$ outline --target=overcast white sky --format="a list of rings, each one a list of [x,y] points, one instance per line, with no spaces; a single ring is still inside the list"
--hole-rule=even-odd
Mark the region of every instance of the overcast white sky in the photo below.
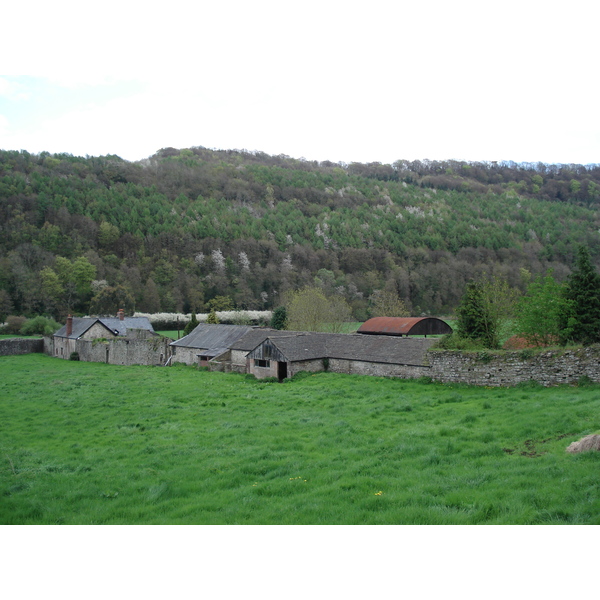
[[[131,161],[144,158],[167,146],[257,150],[313,160],[392,162],[399,159],[505,160],[581,164],[600,162],[600,120],[598,116],[598,2],[589,0],[552,1],[410,0],[357,2],[332,0],[293,2],[282,0],[173,0],[161,4],[126,0],[96,2],[31,0],[3,6],[0,42],[0,148],[91,155],[116,154]]]

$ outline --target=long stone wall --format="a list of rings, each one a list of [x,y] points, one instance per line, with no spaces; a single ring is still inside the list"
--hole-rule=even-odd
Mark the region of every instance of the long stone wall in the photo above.
[[[586,377],[595,382],[600,382],[600,345],[583,348],[558,350],[551,350],[535,353],[526,350],[514,351],[494,352],[428,351],[430,367],[428,375],[434,380],[444,383],[463,383],[486,386],[509,386],[533,380],[545,386],[577,383],[580,378]]]
[[[424,376],[430,376],[430,368],[426,366],[396,365],[392,364],[353,360],[331,358],[329,361],[329,371],[337,373],[354,374],[385,377],[397,377],[407,379],[418,378]]]
[[[44,340],[40,338],[31,339],[29,338],[9,338],[0,340],[0,356],[17,355],[33,353],[44,353]]]

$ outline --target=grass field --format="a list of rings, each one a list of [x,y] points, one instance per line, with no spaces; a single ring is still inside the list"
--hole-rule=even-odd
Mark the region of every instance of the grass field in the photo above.
[[[0,357],[0,524],[600,524],[600,453],[569,455],[564,450],[570,442],[600,430],[600,385],[543,389],[537,386],[491,389],[336,374],[301,375],[284,384],[260,382],[242,375],[204,372],[190,367],[123,367],[101,364],[64,361],[41,355]]]

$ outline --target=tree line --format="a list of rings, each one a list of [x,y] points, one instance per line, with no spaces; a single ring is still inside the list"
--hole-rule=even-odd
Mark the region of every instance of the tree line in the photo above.
[[[596,208],[600,171],[597,165],[534,165],[445,161],[397,161],[394,165],[318,162],[255,152],[165,148],[144,161],[128,162],[116,156],[82,157],[60,154],[0,151],[0,318],[9,314],[43,314],[61,319],[68,313],[108,312],[114,304],[146,312],[202,312],[215,298],[227,298],[233,307],[255,310],[274,309],[288,293],[315,286],[327,297],[340,296],[348,305],[353,319],[364,320],[373,314],[376,298],[383,293],[396,293],[410,314],[449,314],[457,308],[470,279],[482,274],[504,278],[510,285],[524,292],[523,268],[535,277],[551,270],[559,283],[568,279],[578,243],[587,247],[594,262],[600,255],[600,221]]]

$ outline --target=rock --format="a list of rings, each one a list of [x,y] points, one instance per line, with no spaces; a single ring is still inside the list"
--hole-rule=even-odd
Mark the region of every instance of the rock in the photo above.
[[[585,437],[578,441],[571,443],[566,449],[567,452],[572,453],[576,453],[588,451],[593,450],[600,451],[600,435],[593,434]]]

